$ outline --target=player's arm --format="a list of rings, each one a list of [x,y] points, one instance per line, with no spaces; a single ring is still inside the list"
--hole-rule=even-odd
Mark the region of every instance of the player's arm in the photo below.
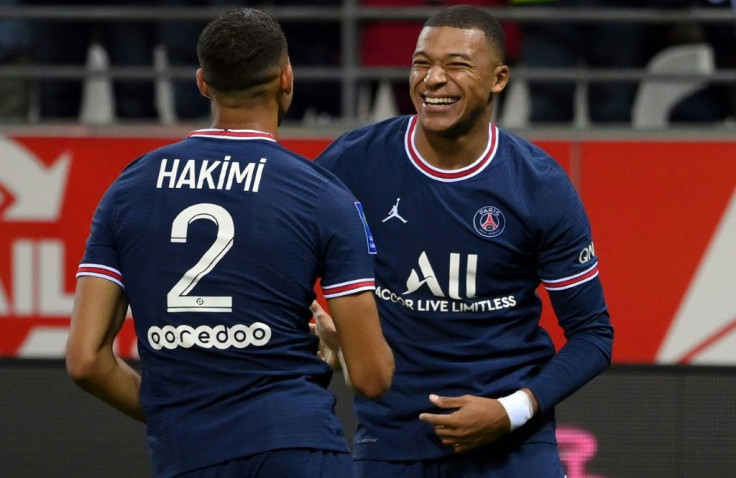
[[[532,390],[538,401],[541,411],[546,412],[598,375],[610,365],[612,353],[613,330],[603,297],[602,287],[597,277],[590,281],[574,288],[556,292],[550,291],[549,295],[559,323],[565,334],[566,342],[558,352],[527,385]]]
[[[66,351],[66,362],[69,375],[80,388],[104,401],[115,408],[137,420],[146,422],[140,402],[140,391],[141,377],[134,369],[113,353],[113,342],[125,319],[128,305],[127,300],[120,286],[108,280],[95,277],[78,277],[71,323],[71,328]]]
[[[565,333],[566,343],[541,371],[524,384],[532,391],[538,402],[541,413],[547,413],[558,403],[576,391],[608,367],[612,356],[613,331],[600,281],[598,259],[595,254],[591,226],[581,200],[564,171],[558,167],[547,173],[548,180],[538,191],[538,209],[535,214],[540,232],[540,240],[538,248],[538,274],[543,286],[547,290],[559,324]]]
[[[328,303],[332,316],[323,311],[315,301],[311,309],[315,315],[318,333],[320,337],[330,349],[330,356],[324,358],[335,367],[336,357],[340,361],[347,384],[358,393],[368,398],[375,399],[387,392],[390,387],[394,369],[394,361],[393,354],[382,333],[376,305],[371,291],[357,293],[328,299]]]

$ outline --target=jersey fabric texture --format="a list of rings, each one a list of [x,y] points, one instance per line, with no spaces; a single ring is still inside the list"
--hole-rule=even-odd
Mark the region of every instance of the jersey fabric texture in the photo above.
[[[142,370],[141,401],[146,416],[149,450],[156,476],[168,476],[270,450],[301,448],[348,452],[342,427],[334,412],[335,396],[326,389],[332,374],[330,367],[316,356],[318,340],[309,333],[310,305],[315,297],[314,284],[319,277],[326,298],[374,289],[374,246],[358,202],[339,180],[319,166],[283,148],[270,134],[254,131],[198,130],[180,142],[149,153],[132,162],[106,192],[95,213],[78,277],[88,275],[109,279],[124,287],[134,319]]]
[[[507,449],[503,447],[483,448],[431,460],[413,461],[394,461],[354,460],[353,465],[353,476],[370,478],[379,477],[423,478],[565,478],[557,446],[550,443],[528,443],[523,446]]]
[[[465,394],[497,398],[528,386],[538,399],[541,410],[531,421],[489,447],[510,449],[523,443],[555,443],[553,406],[603,370],[610,362],[612,331],[599,278],[589,222],[579,197],[563,169],[546,153],[525,140],[489,125],[490,140],[483,155],[461,170],[439,170],[424,160],[413,145],[417,116],[402,116],[341,135],[316,161],[335,173],[362,203],[379,252],[376,259],[376,294],[384,333],[395,355],[396,368],[390,392],[374,403],[356,396],[355,459],[395,461],[426,460],[454,454],[436,435],[431,426],[417,419],[421,412],[444,413],[429,402],[428,395],[459,396]],[[548,290],[559,322],[569,340],[557,356],[548,333],[539,326],[541,303],[536,291],[540,283]]]
[[[246,459],[235,460],[210,466],[179,475],[178,478],[275,478],[279,477],[288,478],[350,478],[352,474],[351,466],[352,462],[349,454],[323,451],[322,450],[286,449],[266,452],[251,456]]]

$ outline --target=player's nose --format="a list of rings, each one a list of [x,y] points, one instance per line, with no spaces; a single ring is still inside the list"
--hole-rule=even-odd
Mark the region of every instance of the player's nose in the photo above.
[[[438,65],[432,65],[427,71],[424,81],[427,86],[433,86],[445,83],[447,79],[445,69]]]

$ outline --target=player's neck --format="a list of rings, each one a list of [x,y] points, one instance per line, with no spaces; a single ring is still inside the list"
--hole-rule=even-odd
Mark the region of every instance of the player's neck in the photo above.
[[[231,108],[219,106],[212,109],[212,120],[211,127],[218,129],[241,130],[255,130],[272,134],[274,137],[278,137],[278,112],[272,108],[265,107],[263,108],[256,107],[250,108]]]
[[[488,129],[452,137],[424,130],[419,124],[415,137],[415,146],[423,159],[433,166],[445,170],[456,170],[468,166],[477,160],[487,148],[489,139]]]

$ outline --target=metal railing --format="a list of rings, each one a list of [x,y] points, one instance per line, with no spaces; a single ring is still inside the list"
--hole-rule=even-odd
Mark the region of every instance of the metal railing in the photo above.
[[[360,83],[365,81],[404,80],[408,78],[409,67],[368,67],[360,64],[359,49],[361,23],[372,21],[422,21],[438,11],[440,7],[367,7],[359,5],[359,0],[343,0],[339,6],[258,6],[282,22],[338,23],[340,28],[340,66],[295,66],[300,81],[338,81],[341,86],[341,121],[346,124],[353,124],[359,121],[357,107]],[[524,23],[591,23],[614,22],[649,24],[683,24],[728,23],[736,25],[736,11],[726,8],[659,9],[645,8],[577,8],[551,7],[489,7],[485,9],[498,19]],[[50,6],[0,6],[0,20],[119,22],[135,21],[158,22],[207,21],[234,6],[207,7],[115,6]],[[655,74],[643,69],[577,68],[535,68],[522,66],[513,70],[513,78],[538,82],[573,81],[583,89],[591,82],[617,82],[651,80],[674,82],[699,80],[711,83],[736,83],[736,68],[719,69],[711,73]],[[0,79],[23,78],[35,83],[42,79],[73,79],[84,80],[96,75],[111,79],[156,80],[160,79],[175,80],[191,79],[196,65],[189,67],[169,66],[162,70],[153,67],[127,67],[113,66],[101,72],[91,72],[83,66],[56,66],[36,64],[20,65],[0,65]],[[41,121],[38,115],[30,114],[30,123]],[[583,122],[575,121],[578,126],[589,126]],[[576,101],[580,101],[581,95],[576,95]]]

